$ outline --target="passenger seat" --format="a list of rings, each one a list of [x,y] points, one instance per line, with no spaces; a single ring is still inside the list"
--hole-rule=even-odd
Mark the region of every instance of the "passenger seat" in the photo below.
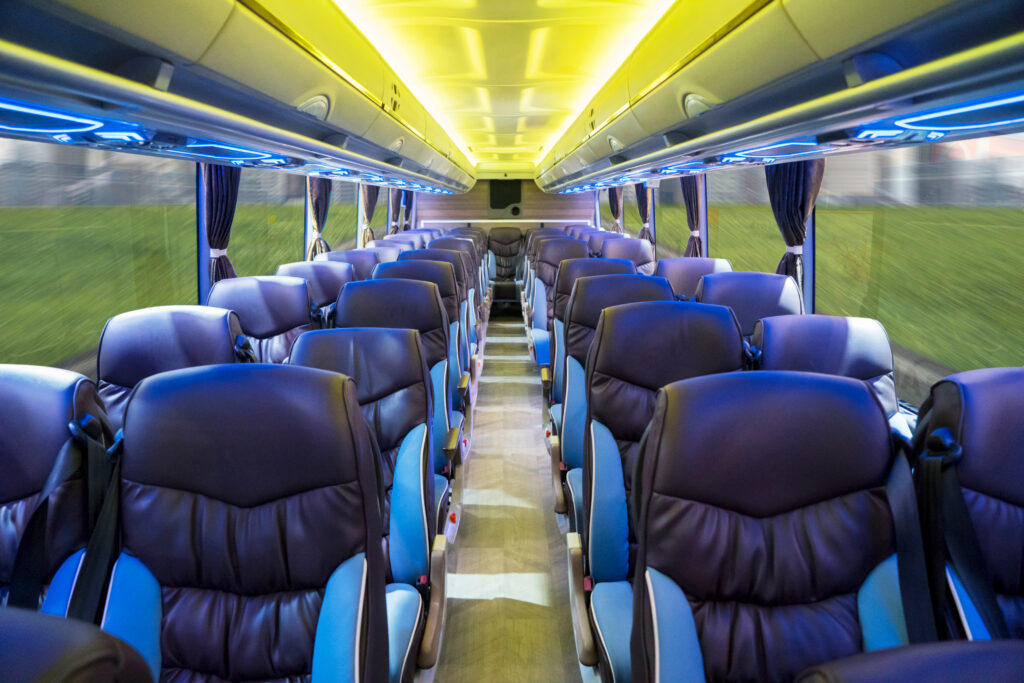
[[[756,322],[764,317],[791,314],[800,314],[804,312],[802,296],[795,280],[790,276],[757,272],[721,272],[703,276],[698,284],[695,299],[700,302],[729,306],[733,309],[745,337],[749,339],[753,333]]]
[[[530,337],[530,349],[537,364],[543,367],[551,365],[551,327],[549,322],[553,317],[553,303],[555,279],[560,263],[566,259],[583,258],[587,256],[586,247],[580,242],[567,238],[541,240],[536,253],[535,274],[535,284],[532,295]]]
[[[654,274],[666,278],[670,283],[678,299],[689,300],[695,296],[700,279],[705,275],[724,272],[733,272],[732,264],[727,260],[718,258],[679,257],[658,260]]]
[[[638,273],[650,275],[654,273],[656,266],[655,252],[653,243],[645,239],[623,237],[625,238],[607,241],[603,244],[601,256],[605,258],[629,260],[634,264]]]
[[[350,263],[335,261],[302,261],[293,263],[281,264],[274,275],[298,277],[305,279],[309,285],[314,305],[320,310],[322,327],[332,326],[333,308],[342,287],[347,283],[355,280],[354,268]]]
[[[378,254],[373,249],[358,249],[356,250],[332,251],[317,255],[314,261],[339,261],[349,263],[353,266],[355,280],[365,280],[371,277],[373,269],[380,261]]]

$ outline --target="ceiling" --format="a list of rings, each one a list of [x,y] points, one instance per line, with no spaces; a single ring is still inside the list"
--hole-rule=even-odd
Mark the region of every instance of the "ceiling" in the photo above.
[[[533,177],[537,163],[641,39],[672,4],[670,0],[334,0],[347,16],[372,42],[399,77],[469,157],[481,177]]]

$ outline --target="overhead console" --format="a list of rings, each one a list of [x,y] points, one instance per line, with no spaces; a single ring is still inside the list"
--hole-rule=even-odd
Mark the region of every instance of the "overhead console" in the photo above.
[[[545,191],[569,193],[743,165],[766,164],[844,152],[1006,132],[1024,127],[1024,18],[1017,0],[692,0],[678,0],[547,153],[538,168],[537,182]]]
[[[205,0],[187,5],[159,0],[114,3],[103,0],[42,0],[27,2],[0,2],[0,135],[131,152],[329,176],[440,193],[465,192],[476,182],[472,163],[331,0]]]

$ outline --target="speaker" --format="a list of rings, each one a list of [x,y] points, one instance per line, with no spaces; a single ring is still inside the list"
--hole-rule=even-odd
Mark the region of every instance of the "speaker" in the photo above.
[[[489,180],[489,203],[488,218],[518,218],[521,213],[522,192],[521,180]]]

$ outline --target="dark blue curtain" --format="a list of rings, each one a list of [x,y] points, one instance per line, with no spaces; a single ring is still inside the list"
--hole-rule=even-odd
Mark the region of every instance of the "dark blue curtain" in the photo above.
[[[802,289],[803,283],[803,266],[802,249],[806,235],[806,224],[813,214],[816,200],[822,182],[825,165],[825,159],[817,159],[767,165],[765,171],[770,204],[776,221],[787,246],[786,252],[779,263],[776,273],[793,276]]]
[[[698,257],[702,256],[703,247],[700,235],[700,190],[698,177],[694,175],[687,175],[680,178],[682,193],[686,211],[687,223],[690,233],[684,252],[684,257]]]
[[[622,225],[621,221],[622,211],[622,196],[623,188],[619,186],[608,188],[608,195],[610,211],[614,222],[614,230],[617,232],[622,232]]]
[[[309,204],[312,221],[313,238],[310,242],[306,255],[307,260],[312,260],[318,255],[330,251],[330,245],[322,236],[329,210],[332,185],[331,180],[324,178],[315,178],[307,175],[306,182],[307,201]]]
[[[379,196],[379,187],[374,185],[360,184],[360,191],[363,208],[363,214],[364,226],[370,240],[374,240],[375,236],[371,226]]]
[[[389,234],[396,234],[399,230],[400,215],[402,195],[403,190],[396,188],[389,188],[388,197],[388,214],[390,222],[389,230]]]
[[[636,183],[634,186],[636,197],[638,211],[642,224],[638,237],[653,243],[654,239],[653,235],[650,229],[650,214],[651,208],[646,183]]]
[[[403,230],[410,230],[412,226],[411,221],[415,206],[416,193],[412,190],[404,190],[403,195],[404,213]]]
[[[210,284],[225,279],[237,277],[235,271],[226,253],[229,244],[233,220],[237,203],[241,167],[199,163],[197,167],[198,182],[202,184],[204,201],[199,210],[203,212],[200,219],[206,230],[207,240],[211,251],[209,264]]]

